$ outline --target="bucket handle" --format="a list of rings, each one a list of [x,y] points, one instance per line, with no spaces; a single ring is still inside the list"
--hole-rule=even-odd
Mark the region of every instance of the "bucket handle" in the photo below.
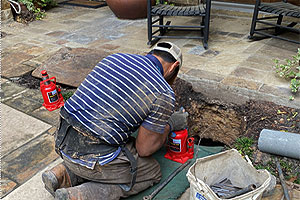
[[[252,162],[248,156],[249,155],[245,155],[245,158],[248,164],[249,164],[253,167],[254,167]]]

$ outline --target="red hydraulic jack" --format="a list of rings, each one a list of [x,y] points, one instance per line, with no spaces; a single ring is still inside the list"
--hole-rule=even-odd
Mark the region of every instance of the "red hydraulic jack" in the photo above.
[[[184,163],[188,160],[193,158],[194,156],[194,138],[190,137],[189,139],[188,137],[188,133],[187,129],[185,129],[178,131],[174,131],[169,134],[168,141],[168,147],[167,152],[164,157],[166,158],[183,164]]]
[[[169,182],[180,172],[191,163],[192,160],[194,155],[194,138],[188,138],[188,133],[187,129],[186,129],[178,131],[174,131],[169,134],[168,142],[169,144],[165,158],[178,162],[183,164],[179,166],[176,170],[169,175],[166,180],[159,185],[151,194],[143,197],[143,200],[152,200]]]
[[[64,104],[63,98],[61,93],[61,89],[60,88],[56,86],[56,78],[54,77],[49,78],[49,77],[46,70],[42,70],[44,71],[41,71],[43,81],[40,82],[40,90],[42,94],[44,101],[43,105],[47,110],[52,111],[57,109],[63,106]],[[53,80],[55,81],[50,81]]]
[[[168,176],[166,180],[159,185],[151,194],[143,197],[143,200],[152,200],[169,182],[180,172],[186,167],[190,165],[194,156],[194,138],[190,137],[189,139],[187,129],[185,129],[178,131],[174,131],[169,134],[168,141],[168,147],[167,152],[165,156],[165,158],[181,163],[183,164],[179,166],[179,167]],[[196,158],[197,156],[198,150],[196,153]],[[200,143],[200,139],[199,142],[198,147]]]

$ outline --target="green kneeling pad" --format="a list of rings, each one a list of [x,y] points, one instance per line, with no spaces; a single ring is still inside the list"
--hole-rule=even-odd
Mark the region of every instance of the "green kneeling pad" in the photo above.
[[[186,175],[190,166],[195,162],[195,157],[191,163],[187,166],[172,179],[155,197],[154,199],[158,200],[177,199],[181,196],[190,185],[187,179]],[[161,182],[135,195],[134,195],[124,199],[129,200],[142,200],[144,196],[150,195],[159,185],[167,179],[169,175],[182,165],[181,163],[175,162],[163,157],[166,153],[166,149],[167,148],[163,147],[152,156],[159,162],[161,168],[162,176]],[[200,158],[218,153],[222,151],[223,147],[221,146],[216,146],[212,147],[208,146],[199,146],[199,150],[198,153],[197,158]],[[194,145],[194,157],[197,151],[197,145]]]

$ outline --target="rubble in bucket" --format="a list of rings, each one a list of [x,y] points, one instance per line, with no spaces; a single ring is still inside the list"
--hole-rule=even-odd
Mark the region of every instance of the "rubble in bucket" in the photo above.
[[[232,149],[210,156],[197,159],[195,163],[188,169],[187,177],[190,183],[190,200],[219,200],[223,199],[238,200],[257,200],[261,199],[264,192],[268,187],[271,181],[271,174],[266,170],[257,170],[241,156],[237,150]]]
[[[216,193],[218,197],[225,199],[227,199],[244,194],[255,189],[256,187],[256,185],[255,184],[251,184],[244,188],[238,187],[233,185],[229,179],[226,178],[220,182],[210,186],[214,193]]]

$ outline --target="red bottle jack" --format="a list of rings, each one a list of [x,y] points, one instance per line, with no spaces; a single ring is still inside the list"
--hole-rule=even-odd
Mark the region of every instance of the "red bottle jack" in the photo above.
[[[176,131],[172,131],[169,135],[168,140],[168,145],[167,152],[164,157],[171,160],[176,161],[174,162],[184,163],[188,160],[193,158],[194,156],[194,138],[190,137],[189,139],[188,137],[188,133],[187,129],[183,129],[185,130]]]
[[[61,89],[56,86],[56,78],[54,77],[49,78],[49,77],[46,70],[42,70],[44,71],[41,71],[43,81],[40,82],[40,90],[42,94],[44,101],[43,105],[47,110],[52,111],[59,108],[63,106],[64,104],[63,98],[61,94]],[[53,80],[55,81],[50,81]]]

